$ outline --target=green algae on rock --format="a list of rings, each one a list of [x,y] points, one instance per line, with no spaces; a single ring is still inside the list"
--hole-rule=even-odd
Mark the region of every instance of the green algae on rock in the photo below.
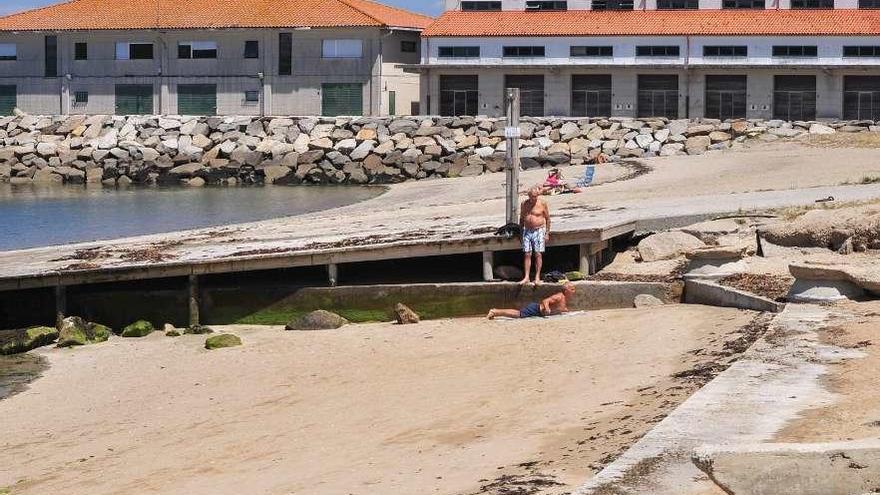
[[[150,322],[143,320],[139,320],[125,327],[120,335],[123,337],[143,337],[148,335],[155,330],[154,326]]]
[[[0,355],[6,355],[22,353],[53,343],[58,338],[59,334],[57,329],[50,327],[43,327],[41,326],[15,330],[0,331]]]
[[[185,329],[184,334],[190,334],[197,335],[210,334],[214,332],[210,327],[204,326],[196,324],[197,325],[192,325]]]
[[[112,331],[106,326],[95,323],[89,323],[78,317],[69,317],[62,320],[57,343],[57,347],[68,347],[85,345],[103,342],[108,340]]]
[[[346,319],[334,313],[323,310],[316,310],[297,318],[286,325],[286,330],[318,330],[337,329],[349,323]]]
[[[207,338],[205,344],[205,349],[211,350],[242,345],[242,341],[238,336],[230,334],[219,334]]]

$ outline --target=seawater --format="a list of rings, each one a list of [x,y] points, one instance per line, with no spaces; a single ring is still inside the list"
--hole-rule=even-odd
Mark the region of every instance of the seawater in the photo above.
[[[380,195],[385,190],[375,187],[339,186],[272,186],[187,188],[183,187],[140,187],[116,188],[68,186],[43,187],[0,184],[0,251],[118,238],[232,224],[305,214],[357,203]]]

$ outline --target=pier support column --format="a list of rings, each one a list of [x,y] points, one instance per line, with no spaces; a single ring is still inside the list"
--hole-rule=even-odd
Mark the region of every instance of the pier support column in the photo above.
[[[330,287],[336,287],[338,282],[338,264],[330,264],[327,266],[328,274],[328,279]]]
[[[608,247],[608,242],[606,241],[590,244],[583,244],[579,245],[579,271],[586,275],[592,275],[598,272],[601,265],[602,251]]]
[[[189,326],[200,325],[200,314],[199,281],[197,275],[189,275],[188,286],[189,318]]]
[[[55,299],[56,321],[56,327],[60,329],[62,320],[64,319],[67,311],[67,300],[66,287],[61,285],[55,287],[54,291]]]
[[[494,253],[491,251],[484,251],[482,254],[482,275],[484,281],[491,281],[495,280],[494,273]]]

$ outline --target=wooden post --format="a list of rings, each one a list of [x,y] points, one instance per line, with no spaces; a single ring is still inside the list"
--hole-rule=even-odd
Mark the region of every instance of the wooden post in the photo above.
[[[67,306],[66,287],[62,285],[59,285],[54,288],[56,316],[56,327],[60,329],[62,321],[65,317],[67,310]]]
[[[484,251],[482,254],[482,265],[483,281],[491,281],[495,280],[494,273],[494,263],[493,259],[494,257],[492,251]]]
[[[328,272],[328,279],[330,287],[336,287],[338,282],[338,264],[330,264],[327,266]]]
[[[519,181],[520,159],[519,145],[521,132],[519,128],[520,108],[520,90],[516,88],[507,88],[506,95],[507,125],[504,133],[507,139],[506,162],[506,224],[519,224],[519,205]]]
[[[579,244],[579,270],[582,274],[587,275],[591,274],[590,271],[590,248],[589,244]]]
[[[190,275],[188,280],[189,322],[190,326],[200,325],[200,312],[199,289],[198,275]]]

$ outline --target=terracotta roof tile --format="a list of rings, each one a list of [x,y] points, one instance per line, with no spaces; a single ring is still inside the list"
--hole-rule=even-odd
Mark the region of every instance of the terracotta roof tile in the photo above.
[[[178,0],[74,0],[67,2],[0,17],[0,31],[73,30],[177,29],[225,28],[358,27],[372,26],[423,29],[433,21],[430,17],[379,4],[369,0],[187,0],[184,4]]]
[[[880,10],[837,9],[833,10],[694,10],[598,11],[529,12],[515,11],[493,12],[469,12],[449,11],[423,32],[423,37],[528,36],[592,36],[691,35],[880,35]]]

